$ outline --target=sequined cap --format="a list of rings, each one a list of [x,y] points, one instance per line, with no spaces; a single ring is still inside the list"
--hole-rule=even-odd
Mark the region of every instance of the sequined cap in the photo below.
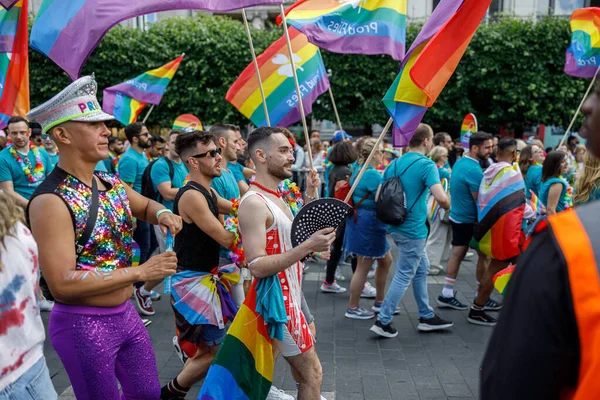
[[[30,111],[26,116],[30,121],[34,121],[38,123],[42,126],[43,133],[56,126],[67,121],[94,122],[106,121],[115,119],[114,117],[104,112],[101,107],[96,97],[97,91],[97,84],[93,75],[83,77],[75,81],[51,99]]]

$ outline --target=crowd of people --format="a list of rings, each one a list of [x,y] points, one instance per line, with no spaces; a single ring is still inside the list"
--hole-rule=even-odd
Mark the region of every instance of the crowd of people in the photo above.
[[[314,347],[316,328],[301,287],[305,259],[322,258],[328,263],[320,291],[334,295],[350,291],[345,318],[375,321],[370,329],[377,336],[391,338],[399,335],[392,322],[411,283],[419,314],[418,331],[450,330],[454,324],[436,314],[428,295],[427,275],[446,274],[434,307],[468,311],[468,323],[494,327],[499,321],[489,313],[504,309],[499,330],[513,341],[506,320],[525,326],[524,292],[509,298],[508,308],[491,298],[494,275],[515,264],[527,264],[543,250],[557,277],[564,268],[556,253],[561,251],[540,240],[570,209],[600,199],[600,151],[588,152],[573,135],[564,146],[547,152],[537,136],[527,142],[478,132],[471,136],[468,149],[445,133],[421,123],[405,149],[394,149],[369,136],[355,139],[343,131],[335,132],[330,143],[321,140],[319,131],[312,131],[305,147],[285,128],[259,127],[244,138],[238,126],[218,122],[207,131],[173,130],[165,137],[151,134],[142,122],[124,127],[126,141],[113,135],[104,123],[114,118],[99,109],[83,113],[79,104],[97,103],[94,77],[83,77],[25,116],[13,116],[8,122],[6,148],[0,152],[0,338],[4,355],[0,361],[0,398],[20,398],[33,390],[46,400],[56,398],[42,350],[45,334],[39,311],[51,311],[47,333],[67,372],[77,399],[183,399],[192,386],[205,378],[241,306],[269,288],[271,304],[282,306],[280,338],[274,340],[274,360],[280,353],[290,365],[300,399],[319,399],[323,372]],[[154,352],[146,327],[155,313],[153,303],[161,298],[161,283],[173,309],[175,324],[173,343],[183,365],[182,371],[163,387],[159,382]],[[352,210],[339,226],[320,230],[295,248],[291,242],[292,221],[303,204],[325,196],[343,199],[363,171],[350,200]],[[500,398],[498,393],[513,393],[497,379],[499,369],[511,366],[520,358],[496,330],[484,366],[482,389],[485,398]],[[378,206],[387,182],[399,181],[405,216],[399,225],[381,221]],[[477,253],[477,290],[473,299],[458,300],[455,286],[460,266],[472,249]],[[580,354],[567,339],[577,335],[572,325],[560,330],[564,336],[547,340],[574,363]],[[485,233],[510,210],[515,217],[505,224],[501,251],[486,241]],[[548,299],[572,324],[576,319],[571,306],[557,303],[566,283],[562,277],[561,290]],[[340,285],[338,268],[348,260],[353,269],[349,289]],[[270,400],[295,398],[272,386],[267,395]],[[524,266],[519,287],[539,281]],[[552,386],[573,386],[577,381],[572,372]],[[394,257],[388,237],[397,247],[395,272],[386,290]],[[520,258],[533,231],[532,251]],[[587,111],[591,116],[597,103],[590,103]],[[582,301],[579,296],[572,301],[577,308]],[[373,299],[368,308],[362,299]],[[526,339],[517,341],[524,348]]]

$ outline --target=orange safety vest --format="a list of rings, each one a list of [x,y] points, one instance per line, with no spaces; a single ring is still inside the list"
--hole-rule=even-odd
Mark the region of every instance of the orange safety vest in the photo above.
[[[599,275],[600,255],[600,207],[596,204],[590,204],[574,210],[568,210],[552,216],[548,220],[553,235],[558,243],[566,261],[571,292],[580,342],[580,363],[578,380],[576,388],[564,394],[563,398],[571,400],[579,400],[600,399],[600,279]]]

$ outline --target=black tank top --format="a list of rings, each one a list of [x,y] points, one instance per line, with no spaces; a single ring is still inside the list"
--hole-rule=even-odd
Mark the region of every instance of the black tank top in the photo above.
[[[194,223],[187,223],[182,220],[183,226],[181,232],[176,235],[174,249],[178,259],[178,270],[183,271],[188,270],[202,272],[209,272],[219,265],[219,253],[220,247],[219,243],[203,231]],[[194,181],[190,181],[182,188],[178,192],[174,200],[174,213],[179,215],[178,204],[182,195],[189,190],[197,190],[206,198],[209,208],[213,215],[217,218],[219,214],[216,194],[211,191],[207,191],[204,187]]]

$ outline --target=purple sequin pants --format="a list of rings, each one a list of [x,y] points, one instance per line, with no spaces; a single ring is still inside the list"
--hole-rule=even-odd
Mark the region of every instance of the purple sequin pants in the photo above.
[[[69,376],[75,395],[79,399],[120,399],[157,400],[160,396],[160,386],[154,352],[148,332],[132,304],[128,301],[119,306],[107,308],[65,305],[56,303],[51,313],[49,321],[49,337]],[[123,392],[120,396],[117,379],[121,385]]]

